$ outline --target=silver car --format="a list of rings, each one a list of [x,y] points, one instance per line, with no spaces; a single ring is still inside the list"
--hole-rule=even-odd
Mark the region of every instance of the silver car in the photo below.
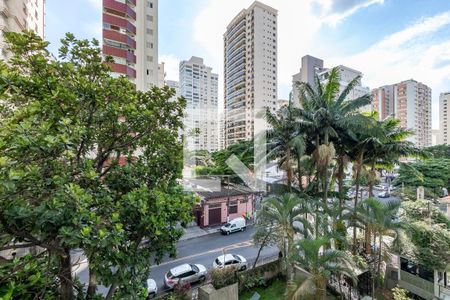
[[[171,289],[175,287],[179,283],[189,283],[189,284],[200,281],[205,281],[207,274],[207,270],[203,265],[199,264],[183,264],[172,269],[165,274],[164,282],[165,286]]]
[[[153,279],[149,278],[150,279],[147,279],[145,283],[145,287],[147,290],[148,294],[148,298],[152,298],[156,296],[157,292],[157,287],[156,283]]]
[[[244,257],[240,255],[230,254],[226,254],[218,257],[214,260],[213,264],[213,268],[217,269],[218,268],[230,268],[232,267],[239,271],[247,269],[248,266],[247,261]]]

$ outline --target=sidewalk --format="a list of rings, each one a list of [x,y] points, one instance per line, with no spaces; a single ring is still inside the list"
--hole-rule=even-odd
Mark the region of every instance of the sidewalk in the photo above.
[[[182,237],[181,237],[179,241],[183,241],[201,237],[203,236],[215,234],[220,232],[220,227],[222,226],[218,225],[220,226],[215,226],[211,227],[201,228],[198,226],[190,226],[184,229],[184,233]],[[248,222],[246,227],[251,227],[253,226],[253,222]]]
[[[192,239],[212,234],[218,233],[220,228],[220,227],[203,228],[203,229],[198,226],[191,226],[184,229],[184,233],[182,237],[181,237],[179,241],[183,241]]]

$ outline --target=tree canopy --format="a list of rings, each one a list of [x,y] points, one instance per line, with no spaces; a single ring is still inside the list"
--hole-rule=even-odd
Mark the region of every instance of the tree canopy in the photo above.
[[[110,287],[108,298],[137,297],[143,290],[142,282],[150,275],[150,260],[159,261],[165,253],[175,254],[175,244],[182,233],[178,225],[191,219],[190,211],[195,198],[184,192],[177,182],[182,170],[182,144],[178,134],[182,124],[184,100],[168,101],[174,94],[174,90],[153,88],[146,92],[136,91],[135,86],[126,77],[112,78],[108,64],[112,59],[107,56],[105,64],[97,41],[79,40],[69,33],[62,41],[58,57],[53,57],[47,50],[48,44],[32,33],[20,34],[8,32],[7,37],[12,55],[8,63],[0,62],[0,250],[15,247],[38,247],[39,257],[48,258],[41,260],[35,259],[34,277],[17,278],[27,265],[27,261],[14,263],[20,267],[0,270],[0,286],[7,286],[0,296],[10,293],[17,299],[30,299],[29,294],[21,294],[23,283],[46,275],[50,282],[59,281],[59,290],[55,291],[52,284],[41,285],[43,297],[57,293],[61,298],[72,299],[74,294],[83,297],[83,290],[75,289],[72,271],[75,263],[70,259],[74,250],[81,250],[89,262],[89,276],[88,298],[94,295],[98,284]],[[2,276],[15,271],[15,276]]]

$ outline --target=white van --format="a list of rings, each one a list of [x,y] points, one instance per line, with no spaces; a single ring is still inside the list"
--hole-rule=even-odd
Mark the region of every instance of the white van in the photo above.
[[[222,234],[226,234],[228,235],[231,233],[239,231],[244,231],[246,228],[246,221],[244,218],[240,217],[229,221],[228,223],[223,226],[222,226],[220,230]]]

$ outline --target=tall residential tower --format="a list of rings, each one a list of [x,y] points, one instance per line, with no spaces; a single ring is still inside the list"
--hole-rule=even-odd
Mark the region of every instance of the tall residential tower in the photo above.
[[[251,140],[258,131],[255,125],[255,114],[266,108],[275,112],[277,105],[277,10],[256,0],[248,9],[244,9],[230,22],[224,35],[224,67],[225,135],[225,147],[242,140]]]
[[[158,0],[103,0],[103,54],[114,57],[114,63],[111,65],[113,73],[118,76],[125,75],[135,84],[137,89],[144,91],[148,90],[152,86],[158,86]]]
[[[441,93],[439,98],[440,124],[438,138],[438,144],[442,143],[443,144],[450,145],[450,137],[449,132],[450,116],[449,112],[450,104],[450,92],[445,92],[447,93]]]
[[[179,85],[179,89],[180,95],[186,99],[186,115],[184,123],[185,127],[184,129],[187,142],[187,149],[191,151],[200,150],[207,150],[211,152],[219,150],[218,121],[218,75],[212,72],[212,68],[205,65],[202,58],[196,57],[191,57],[191,60],[180,62],[179,73],[180,78]]]
[[[8,54],[6,48],[3,35],[4,32],[20,32],[24,30],[29,30],[33,31],[42,38],[44,38],[44,32],[45,0],[36,0],[32,1],[26,0],[0,0],[0,25],[1,29],[0,34],[0,59],[8,58]]]
[[[431,108],[432,98],[432,90],[426,85],[411,79],[395,84],[381,87],[372,91],[372,110],[378,112],[380,120],[384,119],[391,116],[400,120],[403,128],[412,129],[415,134],[408,139],[419,147],[424,147],[431,146],[432,142],[432,133],[431,124],[432,112]]]

